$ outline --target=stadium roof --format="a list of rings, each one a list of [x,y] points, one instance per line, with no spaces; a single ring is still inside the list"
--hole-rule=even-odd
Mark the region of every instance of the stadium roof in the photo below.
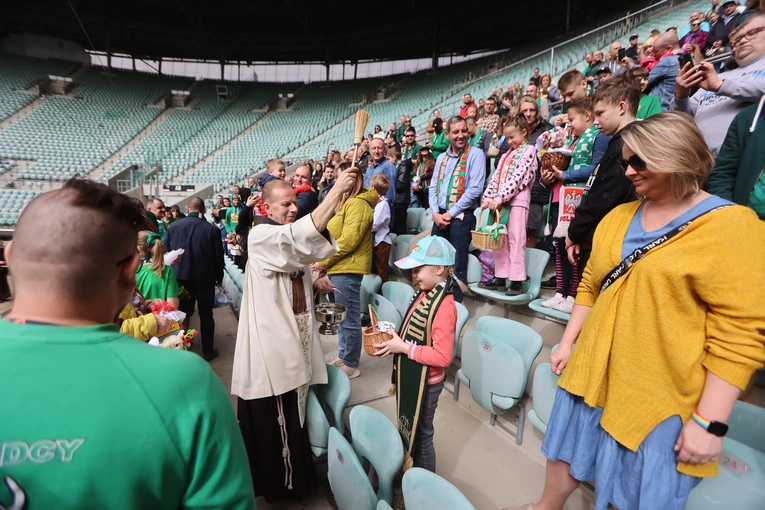
[[[567,3],[570,2],[570,28],[579,29],[648,4],[642,0],[548,0],[544,2],[492,2],[409,0],[387,2],[222,0],[133,0],[129,2],[82,0],[39,0],[16,3],[0,17],[0,28],[3,36],[11,32],[27,32],[75,41],[85,49],[127,54],[144,58],[172,57],[194,59],[261,62],[348,62],[432,57],[435,49],[439,54],[466,54],[482,51],[504,49],[526,42],[563,34],[565,30]]]

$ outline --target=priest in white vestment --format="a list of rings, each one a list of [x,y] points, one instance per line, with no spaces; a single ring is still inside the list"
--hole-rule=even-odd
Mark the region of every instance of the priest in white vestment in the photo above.
[[[234,359],[231,392],[238,397],[237,414],[249,457],[256,496],[264,496],[269,503],[292,497],[299,498],[315,489],[317,484],[306,428],[304,424],[308,385],[327,383],[326,367],[313,312],[313,291],[329,292],[333,288],[328,279],[312,280],[309,264],[326,259],[338,251],[338,246],[325,228],[343,197],[356,183],[353,172],[343,172],[320,206],[309,215],[295,221],[297,209],[295,192],[284,180],[273,180],[263,187],[263,202],[267,215],[254,226],[248,236],[249,259],[247,263]]]

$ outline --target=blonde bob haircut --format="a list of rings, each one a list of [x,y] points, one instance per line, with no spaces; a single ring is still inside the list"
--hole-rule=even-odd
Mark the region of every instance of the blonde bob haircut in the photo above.
[[[643,121],[634,122],[625,128],[622,135],[623,143],[644,161],[649,171],[659,174],[668,174],[668,184],[670,193],[678,200],[697,193],[706,183],[714,164],[714,159],[699,128],[690,116],[681,112],[672,111],[655,115]]]

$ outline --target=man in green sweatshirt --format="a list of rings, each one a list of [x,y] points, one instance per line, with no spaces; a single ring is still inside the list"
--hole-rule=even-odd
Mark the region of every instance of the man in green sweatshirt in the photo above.
[[[139,509],[199,508],[252,509],[256,508],[247,456],[227,392],[204,360],[193,353],[154,347],[121,334],[113,321],[132,294],[139,257],[136,250],[137,230],[143,223],[142,215],[127,197],[91,180],[76,180],[34,199],[20,216],[12,242],[6,248],[6,258],[13,273],[16,298],[7,320],[0,321],[0,383],[3,413],[0,425],[0,507],[34,510],[57,508],[132,508]],[[84,214],[90,219],[88,229],[76,228]]]

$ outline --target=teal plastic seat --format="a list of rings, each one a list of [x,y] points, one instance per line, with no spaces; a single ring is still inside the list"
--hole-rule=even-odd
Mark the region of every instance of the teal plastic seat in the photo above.
[[[377,498],[392,505],[393,483],[403,464],[404,458],[403,445],[398,431],[393,423],[382,413],[368,406],[360,405],[352,408],[349,419],[351,432],[353,440],[352,446],[359,459],[368,461],[374,469],[378,481]]]
[[[459,347],[461,333],[463,329],[469,318],[469,312],[467,308],[461,303],[455,302],[458,314],[457,319],[456,332],[454,342],[454,349],[452,358],[452,362],[456,358]]]
[[[342,433],[344,429],[343,414],[349,402],[351,394],[351,385],[347,375],[339,369],[331,365],[327,365],[328,383],[312,386],[309,390],[306,412],[306,421],[308,429],[309,440],[313,454],[317,457],[323,457],[327,452],[329,428],[333,426]]]
[[[691,492],[686,506],[686,510],[709,510],[762,508],[765,501],[765,423],[765,409],[738,400],[728,421],[729,429],[728,434],[724,437],[720,462],[719,474],[715,477],[703,479]]]
[[[544,363],[537,366],[535,371],[532,392],[532,401],[533,407],[528,413],[529,420],[533,426],[543,434],[545,435],[550,418],[558,386],[558,381],[559,377],[551,372],[551,363]]]
[[[420,232],[420,222],[422,214],[425,209],[423,208],[408,208],[407,211],[407,231],[411,234],[416,234]]]
[[[427,231],[431,231],[434,221],[432,215],[432,209],[428,208],[423,210],[420,219],[419,230],[420,232]]]
[[[376,510],[393,510],[393,509],[388,503],[383,500],[379,500],[377,505]]]
[[[378,320],[391,322],[395,324],[397,333],[400,330],[403,320],[401,315],[393,304],[383,296],[375,293],[369,294],[369,301],[373,309],[377,316]]]
[[[550,308],[542,306],[541,303],[547,299],[545,298],[539,298],[530,302],[528,307],[539,314],[566,322],[570,319],[571,314]]]
[[[516,305],[526,305],[538,297],[541,287],[542,277],[547,264],[549,260],[549,255],[546,251],[532,248],[526,248],[526,269],[528,280],[524,285],[526,291],[520,295],[512,296],[506,296],[503,291],[497,291],[484,289],[478,286],[478,282],[473,283],[469,282],[468,286],[471,292],[476,295],[487,299],[505,304]]]
[[[397,236],[395,240],[393,240],[389,262],[389,267],[392,273],[400,277],[411,278],[411,270],[405,270],[397,267],[394,262],[402,258],[406,257],[410,240],[415,236],[409,234]]]
[[[328,478],[335,501],[339,510],[375,510],[378,500],[367,474],[362,467],[361,463],[352,447],[339,431],[334,427],[329,430],[328,452]]]
[[[407,510],[431,510],[438,509],[461,510],[476,510],[470,502],[459,490],[450,483],[436,474],[424,469],[413,467],[405,472],[402,482],[404,500]]]
[[[518,423],[516,432],[500,426],[517,439],[516,443],[521,445],[526,412],[524,406],[517,406],[523,396],[532,365],[544,345],[541,336],[531,328],[515,321],[496,317],[486,316],[480,318],[477,323],[477,331],[467,331],[462,344],[461,363],[455,382],[454,399],[458,400],[460,383],[465,384],[470,390],[473,399],[491,413],[490,425],[495,426],[497,415],[513,410],[518,416]]]
[[[416,292],[412,286],[402,282],[394,281],[390,281],[382,284],[382,295],[392,303],[399,312],[403,319],[406,315],[410,304]]]
[[[363,276],[361,284],[360,297],[360,312],[363,320],[369,320],[369,314],[368,309],[369,301],[369,294],[374,293],[379,293],[382,285],[382,279],[377,274],[368,274]]]
[[[482,269],[481,264],[478,258],[472,254],[468,254],[467,281],[468,282],[464,282],[469,288],[471,284],[476,284],[481,281],[482,273]]]

